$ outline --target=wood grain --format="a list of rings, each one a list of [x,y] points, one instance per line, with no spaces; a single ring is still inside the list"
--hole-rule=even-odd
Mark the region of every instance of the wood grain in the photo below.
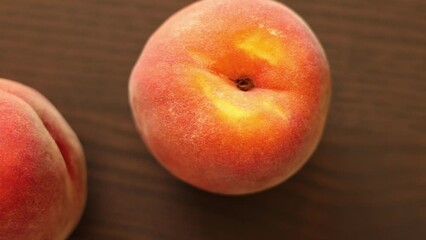
[[[85,148],[89,171],[89,198],[86,213],[71,239],[207,239],[426,239],[426,15],[426,0],[381,0],[369,1],[331,0],[315,1],[287,0],[286,4],[296,10],[312,27],[325,47],[332,68],[333,84],[333,98],[328,123],[320,146],[307,165],[289,181],[269,191],[246,197],[222,197],[199,191],[180,182],[163,170],[150,154],[136,132],[131,116],[127,96],[128,76],[147,38],[169,15],[192,1],[186,0],[151,1],[147,0],[84,0],[62,1],[47,0],[17,1],[0,0],[0,76],[22,82],[37,89],[48,97],[64,115],[78,134]]]

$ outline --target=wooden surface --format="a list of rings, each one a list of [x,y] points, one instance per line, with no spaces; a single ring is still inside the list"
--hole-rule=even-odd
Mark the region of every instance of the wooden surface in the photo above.
[[[222,197],[199,191],[180,182],[167,173],[151,156],[137,134],[132,120],[127,97],[128,76],[147,38],[169,15],[192,1],[186,0],[80,0],[56,1],[52,0],[14,1],[0,0],[0,77],[16,80],[34,87],[47,96],[65,116],[79,136],[85,148],[89,172],[89,197],[85,216],[70,239],[178,239],[225,239],[426,239],[426,0],[332,0],[314,1],[286,0],[287,4],[303,16],[317,34],[329,56],[333,80],[333,97],[329,118],[322,142],[308,164],[288,182],[266,192],[246,197]]]

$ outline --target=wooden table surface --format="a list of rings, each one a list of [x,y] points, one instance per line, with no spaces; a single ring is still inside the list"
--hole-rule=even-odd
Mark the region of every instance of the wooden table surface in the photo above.
[[[48,0],[16,1],[0,0],[0,76],[27,84],[37,89],[49,98],[65,116],[79,136],[84,146],[88,165],[89,194],[86,212],[71,239],[165,239],[169,240],[260,239],[426,239],[426,0],[328,0],[316,1],[286,0],[287,4],[305,18],[317,34],[328,55],[332,70],[333,96],[329,117],[322,141],[314,155],[301,171],[284,184],[263,193],[242,197],[222,197],[197,190],[180,182],[167,173],[154,159],[138,136],[129,110],[127,88],[130,71],[148,37],[169,15],[191,2],[187,0],[78,0],[60,1]]]

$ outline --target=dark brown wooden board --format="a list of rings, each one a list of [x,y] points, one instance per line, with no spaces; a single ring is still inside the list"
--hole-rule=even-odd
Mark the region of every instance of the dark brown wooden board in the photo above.
[[[19,81],[37,89],[51,100],[69,121],[84,145],[89,172],[89,197],[86,211],[82,221],[70,239],[165,239],[170,240],[207,239],[426,239],[426,0],[328,0],[316,1],[286,0],[286,4],[303,16],[317,34],[328,55],[332,70],[333,96],[329,117],[322,141],[314,155],[301,171],[284,184],[263,193],[244,197],[223,197],[200,191],[178,181],[164,170],[150,154],[136,132],[128,103],[127,85],[130,72],[147,38],[169,15],[191,2],[187,0],[76,0],[62,1],[46,0],[16,1],[0,0],[0,76]]]

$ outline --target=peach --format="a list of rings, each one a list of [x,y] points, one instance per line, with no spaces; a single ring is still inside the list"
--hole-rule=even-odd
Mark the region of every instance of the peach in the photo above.
[[[82,148],[76,135],[60,114],[50,102],[35,90],[18,83],[0,78],[0,219],[0,240],[63,240],[69,235],[80,219],[86,200],[86,167]]]
[[[306,23],[290,9],[279,3],[268,0],[203,0],[190,5],[169,18],[148,40],[133,70],[129,84],[130,102],[137,127],[143,139],[155,157],[167,169],[178,178],[194,186],[211,192],[223,194],[243,194],[261,191],[283,182],[300,169],[314,151],[322,135],[330,100],[330,82],[329,65],[321,45]]]

